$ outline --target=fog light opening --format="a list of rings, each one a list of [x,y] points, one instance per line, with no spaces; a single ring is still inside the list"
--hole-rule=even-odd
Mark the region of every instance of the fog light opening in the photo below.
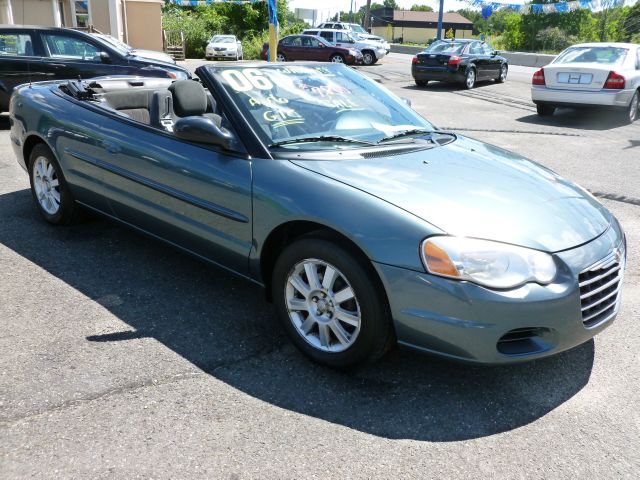
[[[544,327],[525,327],[511,330],[502,336],[497,343],[497,350],[504,355],[513,356],[521,356],[541,353],[550,350],[554,346],[552,339],[554,336],[552,330]]]

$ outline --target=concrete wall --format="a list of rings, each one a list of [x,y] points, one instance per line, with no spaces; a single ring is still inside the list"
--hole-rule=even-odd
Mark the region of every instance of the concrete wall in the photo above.
[[[372,34],[380,36],[389,41],[400,38],[403,38],[404,42],[419,43],[426,44],[429,39],[436,38],[437,34],[437,29],[433,28],[418,28],[400,27],[388,25],[386,26],[372,27]],[[456,38],[472,38],[472,30],[459,30],[454,31]]]
[[[127,39],[127,43],[135,48],[162,51],[163,47],[162,36],[162,23],[161,10],[162,2],[137,0],[127,0],[126,5]]]
[[[555,57],[555,55],[540,54],[520,52],[510,52],[500,51],[499,54],[507,59],[508,63],[511,65],[534,67],[542,67],[548,65]],[[420,47],[396,44],[391,44],[391,51],[395,53],[409,54],[414,55],[424,50],[424,47]]]
[[[16,0],[12,1],[13,24],[40,25],[55,25],[55,22],[53,12],[53,5],[51,0]]]

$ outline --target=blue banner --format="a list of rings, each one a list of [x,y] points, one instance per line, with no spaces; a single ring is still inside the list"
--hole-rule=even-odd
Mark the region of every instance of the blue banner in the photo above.
[[[484,0],[463,0],[467,3],[473,6],[481,8],[482,14],[484,18],[490,17],[493,12],[501,10],[511,10],[515,12],[525,14],[532,13],[536,14],[551,13],[564,13],[574,11],[580,9],[589,9],[595,11],[624,5],[624,0],[574,0],[566,2],[561,2],[541,4],[521,4],[501,3]]]
[[[170,0],[170,3],[180,6],[189,7],[193,7],[200,6],[209,5],[217,3],[223,3],[246,4],[251,4],[266,1],[264,0]]]

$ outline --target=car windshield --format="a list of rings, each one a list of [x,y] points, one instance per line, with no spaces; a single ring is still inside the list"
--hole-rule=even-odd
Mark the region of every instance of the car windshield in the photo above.
[[[403,101],[365,76],[343,65],[297,65],[289,66],[275,64],[248,68],[223,67],[211,66],[207,67],[234,99],[247,120],[267,145],[288,143],[281,148],[306,150],[317,149],[356,148],[410,131],[432,132],[434,127],[406,105]],[[295,144],[294,140],[304,140]]]
[[[101,36],[96,35],[96,38],[101,41],[108,44],[113,48],[115,48],[124,55],[130,54],[134,50],[130,46],[123,42],[122,42],[115,38],[107,35],[99,35]]]
[[[569,48],[560,54],[553,63],[555,64],[574,63],[597,63],[611,65],[619,64],[623,62],[626,56],[628,50],[626,48],[603,46],[585,46],[583,47],[573,47]]]
[[[427,53],[461,53],[467,43],[457,42],[436,42],[431,45],[424,51]]]
[[[357,24],[350,24],[351,30],[356,33],[367,33],[363,28],[363,27]]]
[[[229,36],[215,36],[209,41],[212,43],[235,43],[235,37]]]

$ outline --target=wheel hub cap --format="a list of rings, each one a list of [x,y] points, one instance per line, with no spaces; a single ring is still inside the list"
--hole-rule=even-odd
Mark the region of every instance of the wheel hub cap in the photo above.
[[[296,264],[289,274],[285,290],[285,299],[290,319],[296,330],[307,343],[320,350],[330,352],[338,352],[346,350],[355,342],[360,330],[361,319],[360,308],[354,292],[345,276],[335,267],[321,260],[307,259]]]
[[[53,166],[46,157],[39,157],[34,161],[33,172],[33,183],[36,197],[39,204],[44,211],[50,215],[55,215],[60,208],[60,201],[59,182]]]

